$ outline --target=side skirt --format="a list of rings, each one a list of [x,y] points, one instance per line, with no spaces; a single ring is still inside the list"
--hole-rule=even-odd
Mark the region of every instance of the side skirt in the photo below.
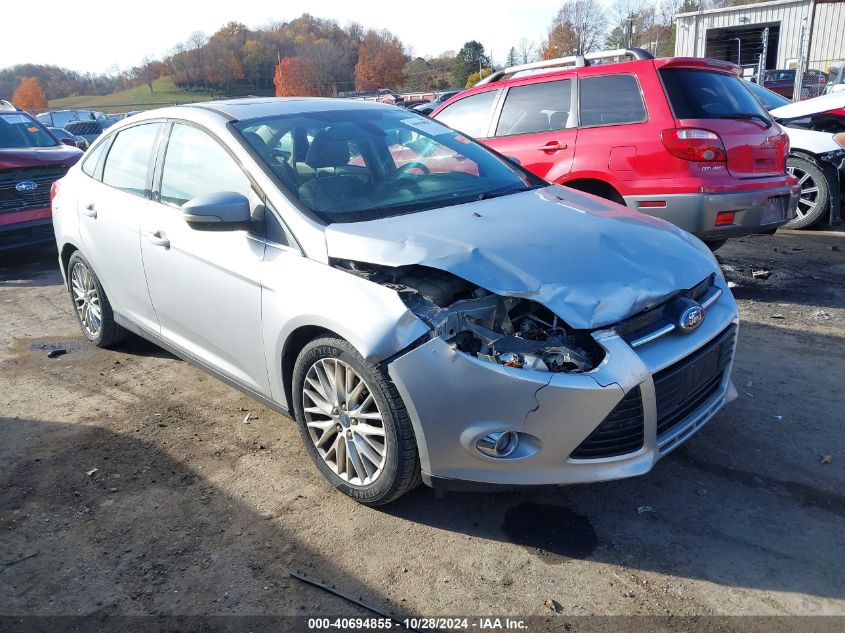
[[[113,315],[116,323],[125,329],[142,338],[158,346],[201,370],[222,382],[240,391],[264,405],[291,419],[293,417],[287,408],[272,400],[267,398],[248,387],[227,376],[185,351],[165,341],[160,337],[139,325],[127,319],[115,312]]]

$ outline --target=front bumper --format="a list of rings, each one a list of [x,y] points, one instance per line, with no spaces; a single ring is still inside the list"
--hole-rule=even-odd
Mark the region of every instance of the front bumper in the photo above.
[[[52,219],[49,216],[45,219],[38,219],[15,223],[0,224],[0,252],[10,250],[24,248],[56,241],[52,223]]]
[[[658,415],[653,375],[694,353],[738,322],[737,306],[721,278],[718,283],[724,295],[708,309],[703,324],[691,334],[669,334],[635,350],[612,329],[593,333],[607,355],[599,367],[586,374],[536,372],[491,364],[451,348],[443,339],[435,338],[394,360],[387,368],[408,410],[416,435],[424,482],[441,488],[464,488],[469,483],[486,487],[567,484],[624,478],[647,473],[657,461],[692,435],[736,394],[730,382],[730,364],[725,368],[717,387],[706,400],[658,437],[657,428]],[[597,459],[571,459],[570,454],[589,437],[630,390],[640,388],[643,410],[643,447],[629,454]],[[520,449],[506,459],[483,456],[475,447],[477,439],[489,433],[513,430],[521,434]]]
[[[625,196],[625,201],[629,207],[670,222],[706,241],[773,231],[794,217],[801,191],[790,184],[772,188],[712,193]],[[716,217],[719,212],[735,212],[734,224],[716,226]],[[667,205],[661,208],[640,208],[639,202],[653,201],[658,198]]]

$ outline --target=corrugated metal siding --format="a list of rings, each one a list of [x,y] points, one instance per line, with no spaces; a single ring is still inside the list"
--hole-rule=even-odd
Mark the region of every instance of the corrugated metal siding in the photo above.
[[[695,22],[699,18],[698,55],[703,55],[706,39],[706,30],[714,28],[739,27],[750,27],[756,24],[780,23],[780,30],[777,67],[785,67],[787,61],[798,57],[803,19],[806,18],[809,26],[811,0],[796,0],[795,2],[748,5],[717,11],[679,16],[676,21],[676,39],[675,56],[694,56],[696,48],[694,40]],[[810,60],[845,59],[845,3],[821,4],[817,6],[811,55]],[[740,17],[750,18],[747,22],[740,22]]]

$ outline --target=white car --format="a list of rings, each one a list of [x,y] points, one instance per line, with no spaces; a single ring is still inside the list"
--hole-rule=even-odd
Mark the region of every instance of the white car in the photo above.
[[[795,217],[784,228],[808,228],[829,219],[832,224],[838,223],[845,170],[845,90],[793,103],[766,88],[753,83],[747,83],[747,87],[764,105],[789,136],[790,152],[787,162],[787,170],[798,179],[802,191]]]

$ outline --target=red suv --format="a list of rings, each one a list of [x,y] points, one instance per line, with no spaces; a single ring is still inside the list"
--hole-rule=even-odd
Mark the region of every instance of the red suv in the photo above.
[[[51,184],[64,176],[70,166],[76,163],[83,154],[81,150],[62,143],[41,124],[25,112],[0,104],[0,251],[54,241],[50,204]]]
[[[717,60],[686,58],[656,58],[637,48],[540,62],[501,70],[441,105],[431,117],[476,138],[544,179],[591,193],[668,220],[705,240],[715,249],[728,237],[776,230],[793,216],[799,193],[794,179],[786,174],[785,163],[789,150],[788,137],[740,83],[738,66]],[[597,61],[625,57],[633,61],[601,64]]]

